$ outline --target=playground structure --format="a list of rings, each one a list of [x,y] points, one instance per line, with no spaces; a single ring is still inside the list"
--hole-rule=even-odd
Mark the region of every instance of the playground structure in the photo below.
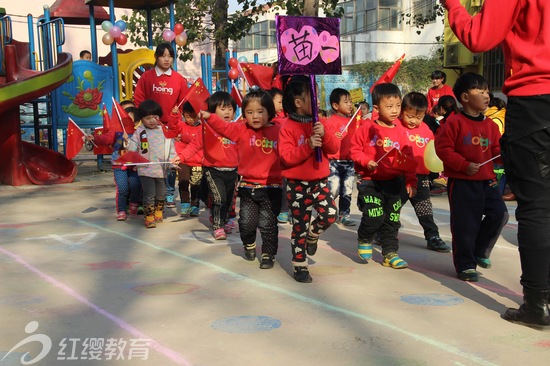
[[[68,118],[72,119],[82,128],[93,128],[103,126],[102,103],[110,107],[112,98],[119,100],[132,99],[134,88],[141,74],[154,65],[154,55],[151,22],[148,31],[148,47],[134,50],[120,50],[115,43],[111,44],[111,52],[102,58],[98,56],[96,22],[108,19],[115,23],[114,7],[146,11],[150,20],[151,10],[169,6],[170,12],[169,24],[173,30],[175,22],[174,0],[86,0],[85,4],[80,0],[57,0],[50,9],[46,6],[36,25],[38,43],[36,52],[34,41],[34,27],[32,15],[27,16],[29,42],[21,42],[14,39],[11,30],[11,19],[8,15],[0,13],[1,20],[0,79],[0,111],[3,115],[0,125],[0,151],[7,163],[0,166],[0,183],[15,186],[31,184],[55,184],[72,182],[77,173],[75,164],[57,151],[59,147],[57,131],[62,130],[65,141]],[[89,24],[91,45],[92,61],[73,60],[70,54],[61,51],[65,38],[64,24]],[[227,75],[229,66],[224,70],[212,70],[210,54],[201,54],[202,77],[209,92],[224,89],[227,81],[227,90],[231,89],[231,80],[219,76]],[[22,141],[21,108],[24,103],[34,105],[33,121],[34,143]],[[35,110],[39,104],[48,106],[42,108],[48,114],[41,114]],[[226,51],[226,58],[238,57],[237,52]],[[214,72],[217,76],[217,85],[213,87]],[[102,156],[98,154],[98,168],[102,161]],[[101,6],[109,7],[108,15]],[[46,117],[46,123],[37,116]],[[173,66],[177,71],[177,58]],[[81,100],[86,100],[86,106],[82,105]]]

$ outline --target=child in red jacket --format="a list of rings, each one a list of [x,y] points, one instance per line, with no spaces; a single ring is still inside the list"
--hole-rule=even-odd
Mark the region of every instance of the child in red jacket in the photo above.
[[[202,111],[201,116],[212,129],[221,135],[237,143],[239,154],[238,172],[241,177],[239,188],[240,208],[238,221],[241,239],[243,243],[245,258],[252,261],[256,258],[256,231],[260,231],[262,241],[260,269],[269,269],[273,267],[278,248],[278,233],[277,216],[280,211],[282,199],[282,179],[278,146],[280,125],[271,121],[275,115],[275,109],[272,99],[266,92],[259,90],[250,92],[244,97],[242,107],[243,113],[246,123],[229,123],[224,121],[217,115]]]
[[[400,225],[399,217],[402,205],[401,194],[404,188],[410,198],[415,195],[417,182],[414,166],[403,171],[395,164],[400,160],[392,156],[392,152],[411,155],[408,141],[398,119],[401,108],[401,92],[396,85],[389,83],[377,84],[372,92],[373,110],[379,115],[375,121],[368,121],[360,127],[354,135],[351,142],[351,156],[354,162],[356,172],[361,176],[361,180],[358,184],[358,205],[362,213],[361,222],[358,229],[358,253],[360,258],[366,261],[372,258],[372,241],[377,233],[377,240],[382,247],[383,265],[396,269],[406,268],[409,264],[398,256],[399,241],[397,236]],[[405,187],[403,187],[403,175],[405,179]]]
[[[291,236],[292,256],[292,261],[294,268],[294,277],[296,281],[306,283],[312,282],[307,263],[307,255],[315,255],[317,248],[317,244],[320,234],[333,224],[336,220],[337,210],[329,188],[327,178],[330,173],[328,155],[338,152],[339,142],[333,133],[327,132],[321,122],[312,123],[312,97],[310,91],[310,78],[305,76],[293,76],[285,89],[283,100],[283,106],[289,117],[281,128],[279,140],[279,151],[281,158],[282,175],[287,179],[286,197],[291,211],[293,228]],[[316,161],[315,152],[316,146],[322,150],[322,162]],[[317,217],[311,221],[313,208],[317,213]]]
[[[500,154],[500,133],[496,124],[484,116],[483,111],[487,108],[489,100],[488,83],[483,76],[473,73],[465,73],[458,78],[453,89],[455,95],[463,107],[463,111],[450,117],[443,126],[439,129],[435,144],[437,154],[443,162],[445,174],[448,178],[447,192],[449,201],[453,252],[453,259],[458,279],[466,281],[478,281],[477,265],[485,269],[492,267],[489,258],[490,252],[508,219],[508,213],[496,181],[492,159]]]

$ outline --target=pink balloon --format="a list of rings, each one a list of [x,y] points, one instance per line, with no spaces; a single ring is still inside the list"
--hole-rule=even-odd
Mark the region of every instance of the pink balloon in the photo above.
[[[238,66],[238,60],[236,58],[232,57],[231,57],[228,62],[228,63],[230,67],[234,68]]]
[[[174,40],[176,35],[172,30],[171,30],[168,29],[163,32],[163,38],[166,42],[170,42]]]
[[[184,26],[180,23],[176,23],[174,26],[174,31],[176,35],[177,35],[181,34],[184,30]]]
[[[120,28],[119,27],[115,25],[109,30],[109,34],[114,38],[115,38],[119,37],[122,32]]]
[[[116,43],[122,46],[123,44],[124,46],[127,42],[127,37],[126,35],[122,33],[117,37],[115,39]]]
[[[103,44],[107,45],[111,45],[114,41],[114,39],[109,33],[105,33],[102,38],[102,40]]]
[[[235,68],[231,68],[228,73],[228,75],[229,79],[233,80],[237,79],[239,75],[239,71]]]

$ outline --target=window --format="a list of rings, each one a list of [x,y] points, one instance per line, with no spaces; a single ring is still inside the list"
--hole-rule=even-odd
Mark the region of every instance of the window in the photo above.
[[[435,16],[434,11],[436,4],[436,0],[417,0],[413,2],[413,9],[414,17],[424,19],[431,19],[433,16],[433,20],[429,23],[435,23]]]
[[[401,30],[400,19],[400,15],[402,11],[401,0],[356,0],[354,1],[348,1],[341,4],[344,10],[344,13],[341,25],[341,34],[356,32],[360,32],[380,30]],[[421,3],[435,3],[436,0],[422,0]]]

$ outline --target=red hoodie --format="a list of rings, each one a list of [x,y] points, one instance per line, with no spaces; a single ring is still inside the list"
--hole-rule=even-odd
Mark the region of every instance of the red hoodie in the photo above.
[[[381,126],[375,122],[369,120],[365,120],[364,124],[358,129],[352,138],[351,145],[351,154],[356,172],[360,175],[362,179],[383,181],[393,179],[403,175],[403,172],[392,167],[393,159],[388,156],[383,156],[394,148],[398,149],[406,153],[410,154],[409,142],[404,132],[404,129],[397,125],[393,128]],[[411,170],[405,174],[406,184],[412,187],[416,187],[417,179],[415,171]],[[370,160],[377,162],[380,159],[378,166],[374,171],[369,170],[367,166]],[[394,122],[399,123],[398,119]]]
[[[418,127],[412,129],[407,126],[400,120],[402,128],[407,138],[409,146],[411,146],[412,150],[412,154],[417,164],[416,173],[417,174],[427,175],[431,172],[426,167],[424,161],[424,155],[427,144],[434,139],[433,133],[430,129],[425,123],[421,122]]]
[[[285,178],[312,181],[319,180],[328,177],[330,173],[328,155],[336,153],[339,147],[339,141],[324,123],[325,131],[321,148],[322,152],[322,162],[316,162],[315,153],[310,147],[307,141],[313,133],[313,124],[310,122],[298,122],[289,118],[281,127],[279,141],[279,151],[281,159],[282,174]]]
[[[335,135],[340,141],[340,147],[337,153],[329,155],[329,159],[342,160],[351,160],[350,145],[351,147],[351,139],[356,130],[360,127],[360,125],[363,120],[355,118],[347,127],[351,117],[335,114],[327,118],[326,122]]]
[[[495,179],[494,166],[492,161],[480,167],[479,171],[473,175],[467,175],[466,171],[470,162],[477,163],[483,163],[500,154],[500,149],[499,140],[501,136],[497,125],[492,120],[485,117],[482,121],[477,121],[470,118],[461,113],[451,116],[444,125],[440,127],[435,144],[436,152],[439,158],[443,161],[444,167],[444,173],[446,177],[470,180],[482,180]]]
[[[550,48],[550,2],[546,0],[485,0],[479,13],[472,17],[461,4],[460,0],[446,0],[445,6],[448,11],[449,24],[455,34],[464,45],[473,52],[479,52],[488,51],[500,45],[504,54],[506,79],[502,91],[509,96],[531,96],[541,94],[550,94],[550,60],[548,56]]]
[[[193,126],[182,122],[180,125],[180,131],[181,137],[179,141],[175,140],[174,141],[175,148],[177,153],[179,156],[192,141],[196,140],[196,144],[200,145],[202,148],[202,125],[199,123]],[[202,149],[198,149],[198,151],[194,154],[189,156],[189,158],[185,160],[184,164],[191,166],[202,166],[203,160],[203,153]]]
[[[257,130],[253,129],[246,123],[228,123],[215,114],[211,114],[207,121],[214,131],[227,138],[237,143],[239,155],[238,173],[242,176],[242,180],[251,183],[266,185],[282,185],[282,179],[278,146],[280,125],[271,123],[264,127]]]

